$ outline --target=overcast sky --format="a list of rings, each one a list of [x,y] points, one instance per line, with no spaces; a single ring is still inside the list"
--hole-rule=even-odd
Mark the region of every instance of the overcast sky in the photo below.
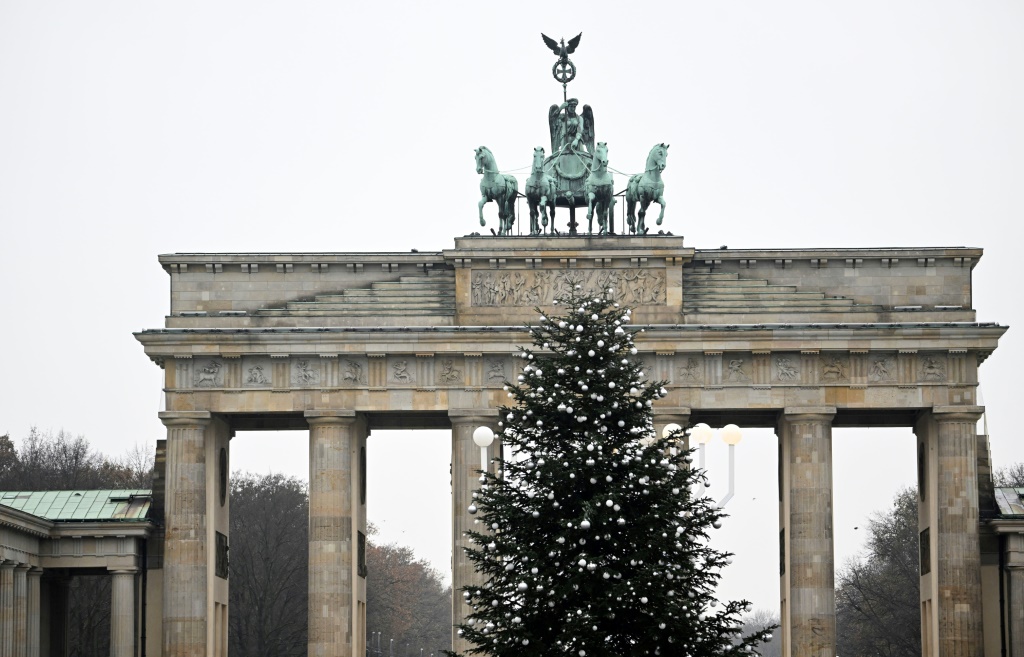
[[[597,138],[608,142],[611,167],[637,172],[653,143],[669,142],[666,227],[694,247],[822,247],[977,246],[986,250],[973,275],[978,320],[1022,324],[1018,240],[1024,209],[1024,2],[577,2],[48,2],[0,0],[0,344],[0,431],[20,440],[32,426],[86,435],[101,451],[114,455],[165,435],[158,418],[161,371],[146,358],[131,332],[163,326],[169,283],[155,256],[169,252],[441,250],[475,229],[478,186],[472,150],[487,144],[503,170],[529,165],[533,147],[548,144],[547,107],[562,97],[539,33],[568,38],[583,31],[570,93],[594,108]],[[387,540],[400,540],[447,572],[450,534],[447,435],[421,432],[371,437],[370,516]],[[738,449],[740,480],[731,518],[715,540],[738,554],[722,593],[774,607],[778,598],[775,445],[770,431],[750,432]],[[898,487],[914,483],[914,450],[909,430],[836,432],[836,562],[857,552],[867,513],[886,506]],[[996,465],[1024,460],[1014,412],[1022,367],[1022,337],[1016,327],[980,370]],[[306,476],[306,437],[291,435],[238,436],[232,454],[234,467]]]

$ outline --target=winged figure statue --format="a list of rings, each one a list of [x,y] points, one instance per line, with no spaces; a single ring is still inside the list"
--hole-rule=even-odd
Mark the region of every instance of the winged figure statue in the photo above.
[[[576,98],[570,98],[560,105],[551,105],[549,109],[549,127],[551,139],[551,151],[553,155],[565,152],[584,150],[588,153],[593,153],[594,147],[595,132],[593,111],[589,105],[584,105],[581,113],[577,114],[576,109],[579,103]]]

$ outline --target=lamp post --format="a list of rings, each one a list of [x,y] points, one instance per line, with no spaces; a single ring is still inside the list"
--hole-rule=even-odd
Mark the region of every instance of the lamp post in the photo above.
[[[721,429],[720,434],[723,440],[729,447],[729,461],[728,490],[726,495],[718,503],[718,507],[723,507],[733,498],[735,491],[735,446],[742,440],[742,431],[736,424],[729,424]],[[698,444],[698,463],[701,470],[706,468],[706,446],[715,436],[714,430],[704,423],[698,423],[689,431],[690,439]],[[702,482],[695,492],[695,496],[699,497],[705,494],[706,488]]]
[[[492,443],[494,439],[494,432],[488,426],[480,426],[475,429],[472,435],[473,441],[481,449],[481,471],[487,471],[487,452],[488,448]]]

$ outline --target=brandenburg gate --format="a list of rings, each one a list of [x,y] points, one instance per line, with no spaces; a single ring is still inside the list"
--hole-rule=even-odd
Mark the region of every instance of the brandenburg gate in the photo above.
[[[834,427],[910,426],[917,436],[920,495],[922,636],[925,656],[981,656],[988,638],[988,597],[996,568],[979,546],[979,464],[988,447],[975,428],[983,410],[976,397],[979,366],[993,351],[1005,327],[975,321],[970,274],[983,254],[978,248],[782,249],[694,249],[679,236],[640,234],[628,235],[465,236],[442,252],[378,253],[178,253],[159,257],[170,278],[171,307],[164,326],[135,334],[149,357],[163,369],[166,406],[165,520],[161,569],[150,572],[151,608],[161,612],[149,633],[150,653],[179,657],[219,656],[227,653],[230,443],[235,430],[304,429],[310,433],[309,655],[319,657],[355,657],[365,652],[366,440],[374,429],[451,429],[452,443],[453,574],[455,591],[475,577],[461,550],[480,455],[470,436],[479,425],[495,426],[504,382],[518,376],[517,347],[530,341],[523,327],[573,285],[594,291],[611,288],[622,302],[634,307],[634,325],[645,328],[637,341],[651,379],[666,379],[669,396],[656,408],[657,430],[668,423],[774,427],[779,443],[779,534],[761,540],[779,540],[783,655],[835,656],[835,618],[832,498],[832,431]],[[463,618],[462,597],[454,595],[453,618]]]

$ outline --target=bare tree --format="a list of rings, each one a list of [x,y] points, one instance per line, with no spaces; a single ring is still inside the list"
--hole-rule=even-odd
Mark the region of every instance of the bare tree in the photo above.
[[[452,627],[451,622],[451,588],[427,562],[417,559],[410,548],[393,544],[379,545],[371,540],[367,548],[367,632],[381,632],[381,650],[386,654],[393,639],[395,657],[406,657],[406,653],[418,655],[420,647],[427,653],[440,654],[450,648]],[[375,529],[370,527],[370,535],[376,534]]]
[[[757,609],[743,618],[742,635],[746,635],[766,629],[773,629],[772,635],[770,640],[756,647],[757,653],[761,657],[781,657],[781,634],[777,631],[780,621],[778,613],[767,609]]]
[[[230,590],[229,652],[250,657],[300,657],[307,653],[308,527],[308,496],[305,482],[278,474],[262,475],[234,473],[231,489]]]
[[[868,538],[866,554],[852,560],[839,573],[836,593],[837,653],[844,656],[899,657],[921,653],[920,629],[917,494],[915,489],[907,488],[898,493],[889,513],[876,513],[868,522]]]
[[[1024,487],[1024,462],[1019,462],[1002,468],[997,469],[994,474],[994,485],[997,487]]]

